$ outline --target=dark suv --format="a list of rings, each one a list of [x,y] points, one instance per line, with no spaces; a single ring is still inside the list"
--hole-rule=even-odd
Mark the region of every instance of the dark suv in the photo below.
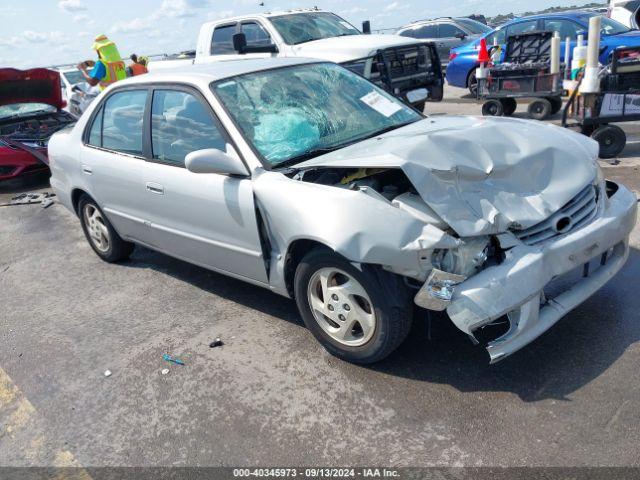
[[[450,49],[457,47],[474,40],[492,30],[488,26],[469,18],[459,17],[455,18],[449,17],[442,18],[427,20],[421,20],[402,27],[396,32],[398,35],[432,41],[435,42],[442,65],[445,66],[448,62]]]

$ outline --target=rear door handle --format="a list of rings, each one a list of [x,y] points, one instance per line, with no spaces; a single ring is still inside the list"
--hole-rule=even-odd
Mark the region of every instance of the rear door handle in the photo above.
[[[146,189],[152,193],[162,195],[164,194],[164,188],[162,185],[155,183],[151,182],[147,182],[146,185]]]
[[[90,166],[86,165],[83,164],[81,167],[83,172],[86,174],[91,175],[92,173],[92,169]]]

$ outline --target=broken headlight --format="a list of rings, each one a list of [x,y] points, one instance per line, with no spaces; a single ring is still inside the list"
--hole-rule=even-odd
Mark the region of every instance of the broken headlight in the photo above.
[[[433,251],[431,262],[434,268],[446,272],[467,277],[471,276],[481,269],[488,257],[490,246],[490,238],[487,236],[468,238],[463,240],[463,244],[456,248],[448,249],[437,249]]]

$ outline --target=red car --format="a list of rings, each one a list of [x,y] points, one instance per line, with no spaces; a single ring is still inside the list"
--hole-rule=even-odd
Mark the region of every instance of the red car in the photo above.
[[[0,70],[0,181],[14,178],[26,174],[48,171],[47,150],[48,140],[54,133],[75,122],[75,117],[61,109],[65,106],[62,99],[59,72],[43,69],[21,70],[5,68]]]

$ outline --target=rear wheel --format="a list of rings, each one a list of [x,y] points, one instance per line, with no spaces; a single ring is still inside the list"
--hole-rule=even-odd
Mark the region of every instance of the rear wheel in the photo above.
[[[541,98],[535,100],[529,104],[528,111],[529,115],[534,119],[539,120],[544,120],[550,115],[552,108],[551,102],[545,98]]]
[[[613,158],[619,155],[626,145],[626,135],[622,129],[615,125],[603,125],[595,130],[591,136],[595,140],[599,143],[599,157],[604,159]]]
[[[84,195],[79,199],[78,210],[82,227],[88,242],[99,257],[104,260],[111,263],[120,261],[129,257],[134,248],[134,244],[123,240],[113,228],[109,221],[92,198],[87,195]]]
[[[485,102],[482,106],[482,116],[502,116],[504,113],[503,105],[501,101],[493,99],[494,100],[489,100]]]
[[[294,281],[294,291],[298,308],[307,327],[315,337],[332,355],[351,362],[363,364],[372,363],[383,359],[398,347],[406,337],[411,326],[412,312],[408,290],[401,278],[376,266],[364,265],[359,269],[336,253],[323,249],[316,249],[306,255],[297,268]]]
[[[499,101],[501,101],[505,117],[506,116],[511,116],[516,110],[517,106],[517,102],[515,98],[504,98]]]
[[[550,101],[551,105],[551,110],[549,114],[554,115],[559,112],[562,108],[562,103],[563,105],[562,98],[560,97],[549,97],[548,100]]]
[[[477,80],[475,71],[475,67],[469,74],[467,80],[467,86],[472,96],[477,97]]]

